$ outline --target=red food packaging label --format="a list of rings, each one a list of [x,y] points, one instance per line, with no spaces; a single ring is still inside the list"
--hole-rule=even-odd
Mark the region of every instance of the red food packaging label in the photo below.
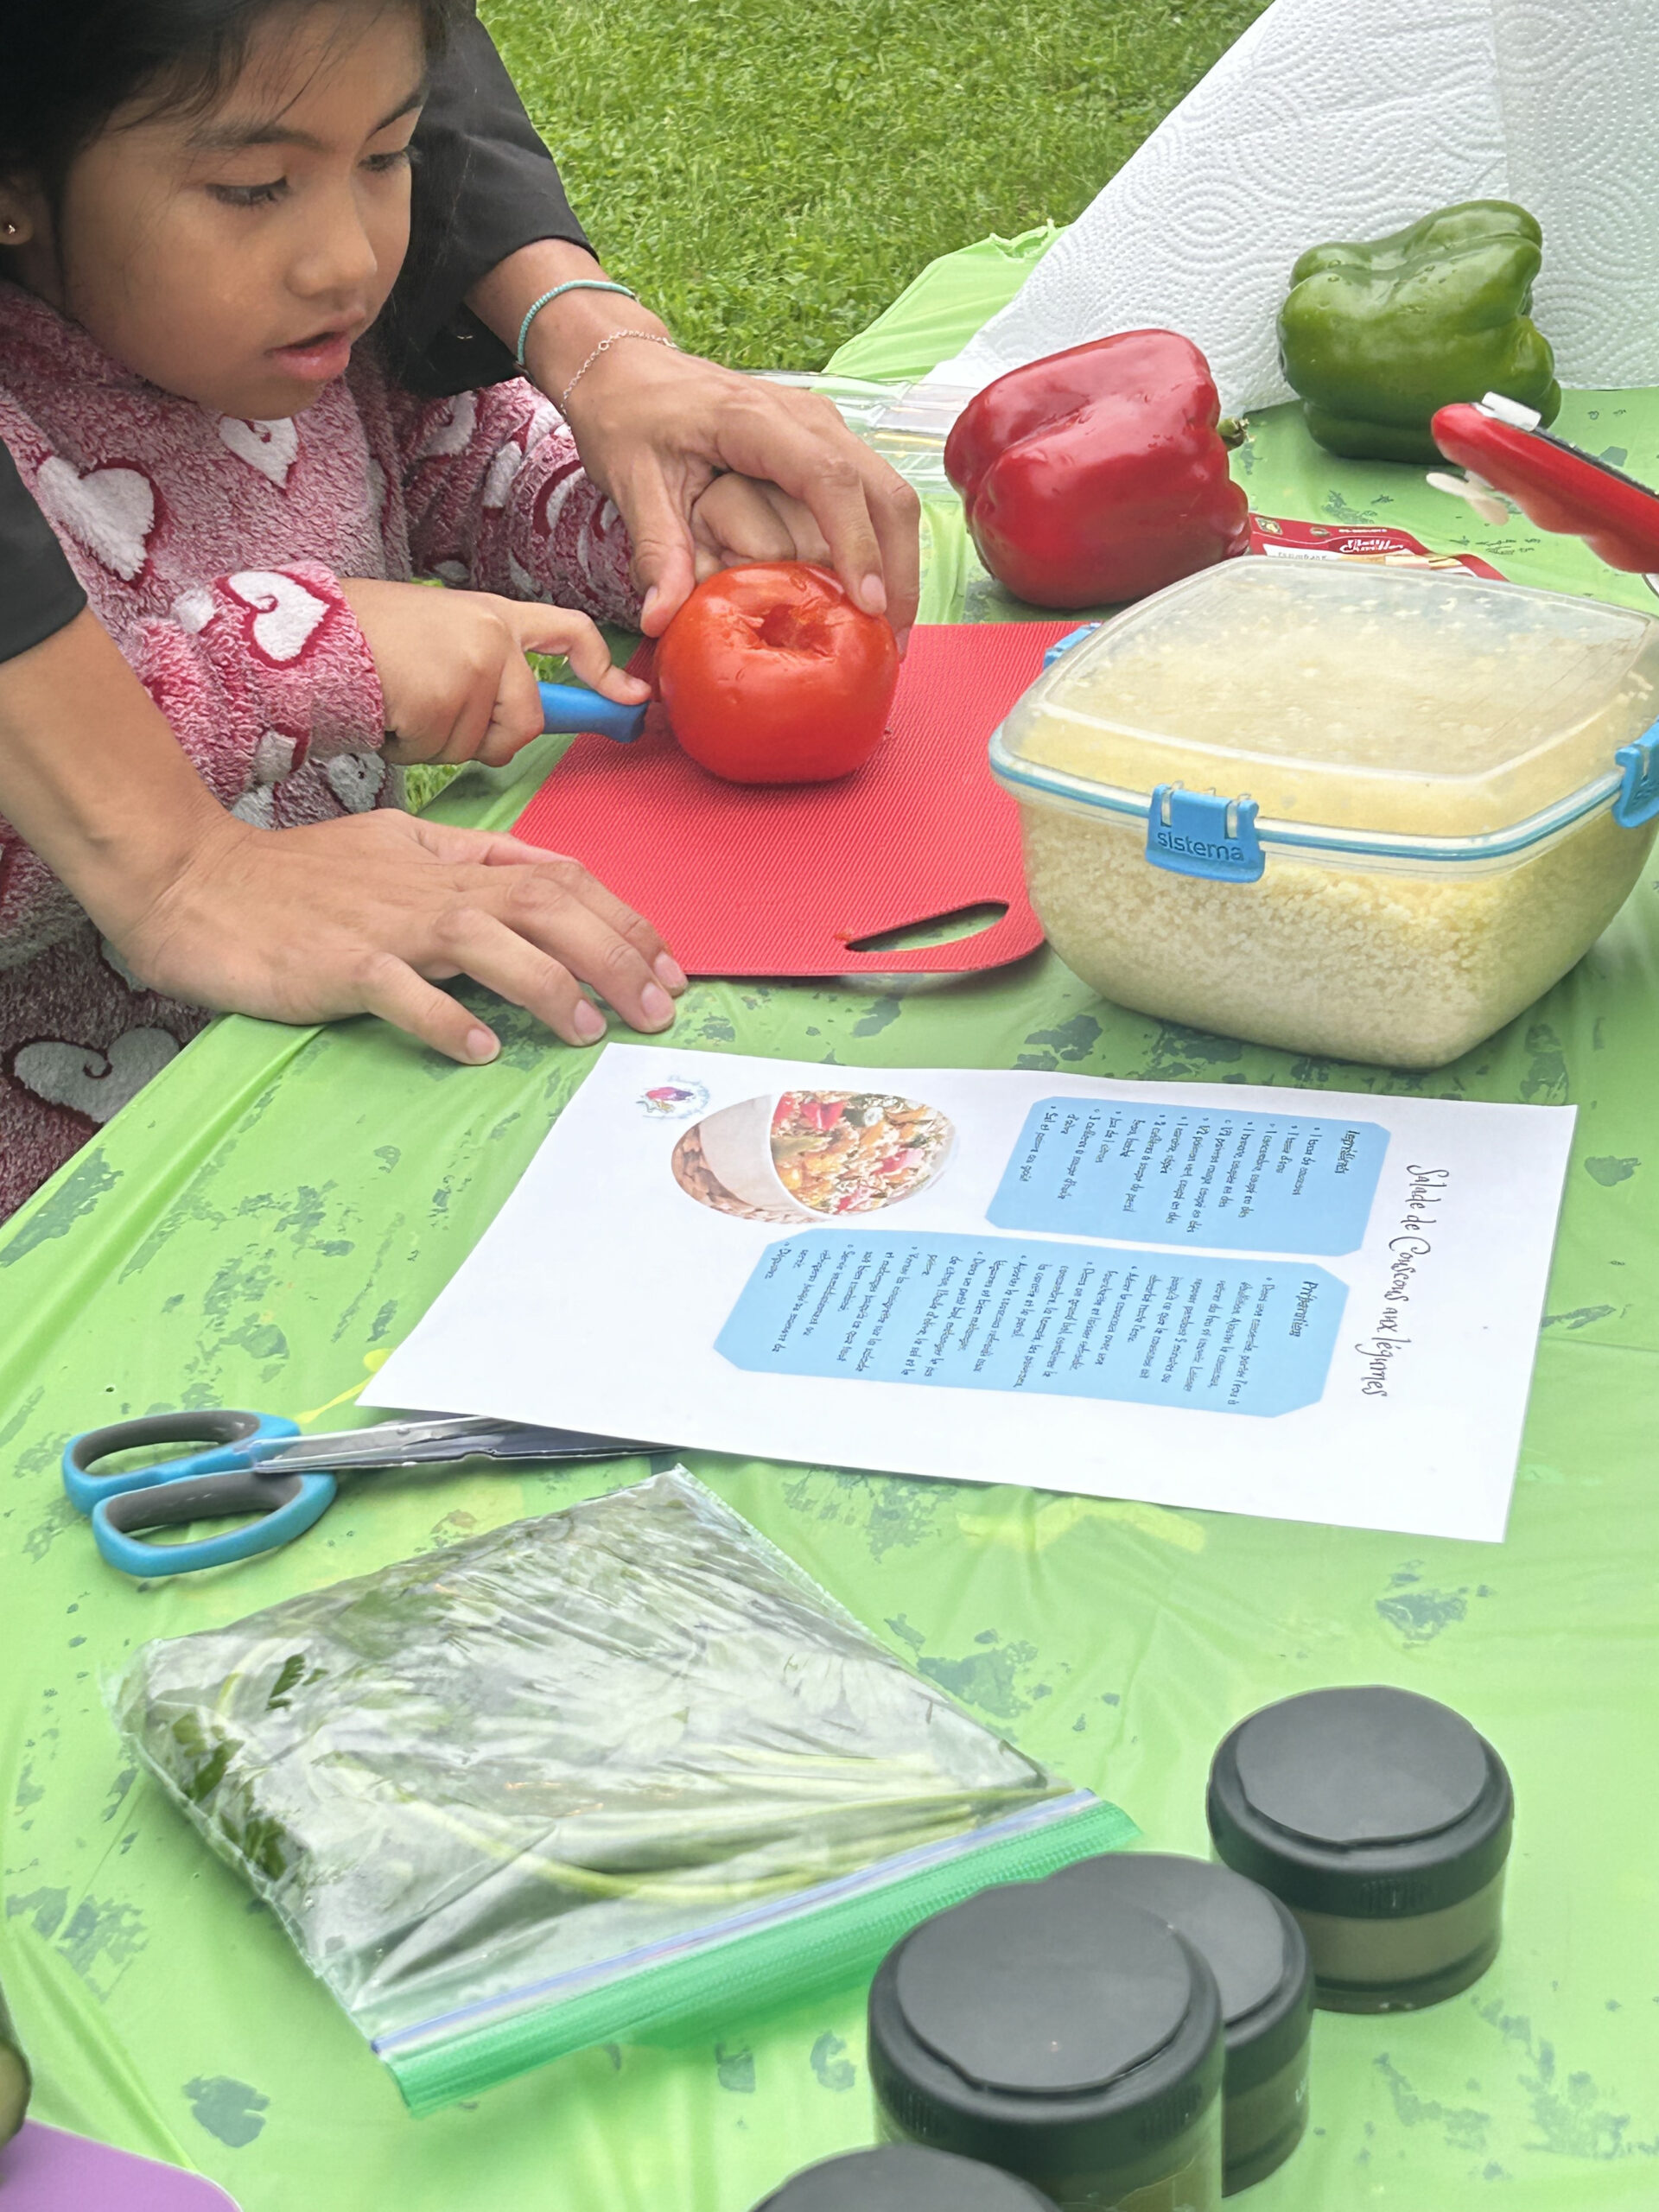
[[[1478,556],[1433,552],[1408,532],[1381,526],[1325,524],[1278,518],[1251,512],[1249,520],[1249,553],[1357,560],[1374,564],[1446,571],[1459,569],[1489,580],[1503,580],[1502,572]]]

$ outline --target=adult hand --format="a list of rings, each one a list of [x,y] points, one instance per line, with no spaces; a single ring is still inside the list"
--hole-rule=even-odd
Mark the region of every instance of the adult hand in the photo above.
[[[196,1004],[298,1023],[373,1011],[461,1061],[489,1060],[499,1048],[486,1026],[435,984],[463,973],[534,1013],[570,1043],[593,1043],[605,1032],[604,1016],[580,992],[585,982],[638,1029],[668,1027],[685,976],[652,927],[593,880],[579,864],[504,836],[446,827],[391,810],[276,831],[257,830],[226,812],[201,780],[162,715],[89,609],[57,632],[0,666],[0,810],[91,917],[139,980]],[[423,611],[444,595],[421,591]]]
[[[835,566],[859,606],[888,616],[902,643],[915,617],[919,586],[919,500],[908,485],[849,431],[833,404],[819,396],[746,376],[651,340],[666,336],[663,324],[647,310],[613,294],[575,289],[543,309],[531,325],[524,359],[528,374],[565,410],[588,472],[614,500],[631,531],[646,635],[659,636],[694,586],[697,572],[692,508],[723,470],[772,484],[809,512]],[[533,301],[562,283],[602,278],[604,271],[582,247],[547,238],[507,257],[467,294],[468,305],[511,346]],[[618,341],[596,354],[606,337]]]
[[[568,415],[588,473],[614,500],[631,531],[637,582],[645,594],[641,625],[647,635],[660,635],[698,579],[692,512],[722,469],[768,482],[811,517],[834,565],[859,607],[887,616],[903,641],[914,620],[919,589],[918,499],[910,486],[849,432],[832,403],[813,393],[765,383],[691,355],[625,340],[593,365],[572,395]]]
[[[588,983],[634,1028],[652,1033],[670,1026],[685,977],[654,930],[574,861],[503,836],[441,825],[392,810],[270,832],[218,812],[168,887],[135,918],[108,933],[140,981],[191,1002],[296,1024],[372,1012],[459,1062],[482,1063],[496,1057],[499,1041],[479,1017],[435,984],[465,975],[535,1014],[571,1045],[592,1045],[606,1033],[606,1019],[578,988]]]
[[[579,612],[478,592],[366,579],[347,579],[340,587],[367,641],[381,683],[386,731],[385,757],[397,764],[479,762],[502,766],[543,730],[543,715],[535,677],[524,657],[529,651],[565,655],[579,679],[610,698],[632,705],[649,698],[650,686],[613,667],[604,639],[592,620]]]

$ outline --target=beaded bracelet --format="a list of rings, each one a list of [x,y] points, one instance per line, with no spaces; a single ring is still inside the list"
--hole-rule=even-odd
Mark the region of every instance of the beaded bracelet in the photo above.
[[[620,340],[632,338],[664,346],[672,350],[680,350],[676,341],[665,334],[629,328],[613,333],[597,344],[581,365],[563,391],[557,404],[561,413],[565,413],[569,400],[576,385],[590,367]]]
[[[637,295],[629,287],[607,280],[581,278],[565,281],[544,292],[531,304],[521,322],[516,351],[516,364],[521,372],[525,369],[525,348],[531,325],[543,308],[565,294],[575,289],[586,289],[624,296],[637,303]]]

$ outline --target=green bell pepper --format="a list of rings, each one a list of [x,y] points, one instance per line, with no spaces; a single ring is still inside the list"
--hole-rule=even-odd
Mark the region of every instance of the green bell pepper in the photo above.
[[[1541,232],[1536,219],[1512,202],[1484,200],[1443,209],[1390,236],[1370,242],[1331,244],[1313,248],[1297,261],[1277,323],[1285,378],[1302,400],[1309,432],[1338,455],[1433,463],[1441,458],[1428,432],[1431,417],[1442,406],[1498,392],[1537,410],[1548,423],[1561,403],[1550,346],[1530,319],[1531,289],[1541,262]]]

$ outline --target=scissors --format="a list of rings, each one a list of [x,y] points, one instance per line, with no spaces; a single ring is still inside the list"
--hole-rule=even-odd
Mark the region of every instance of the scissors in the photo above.
[[[219,1408],[124,1420],[71,1438],[61,1461],[65,1491],[77,1510],[90,1516],[97,1548],[107,1562],[136,1577],[154,1578],[232,1563],[289,1542],[313,1526],[334,1500],[340,1472],[461,1462],[468,1459],[576,1463],[632,1456],[658,1446],[583,1432],[467,1417],[396,1420],[357,1430],[304,1436],[292,1420],[245,1410]],[[142,1532],[197,1521],[226,1519],[251,1514],[260,1517],[231,1531],[187,1542],[153,1544],[142,1540]],[[170,1443],[200,1447],[135,1468],[99,1474],[99,1461]]]

